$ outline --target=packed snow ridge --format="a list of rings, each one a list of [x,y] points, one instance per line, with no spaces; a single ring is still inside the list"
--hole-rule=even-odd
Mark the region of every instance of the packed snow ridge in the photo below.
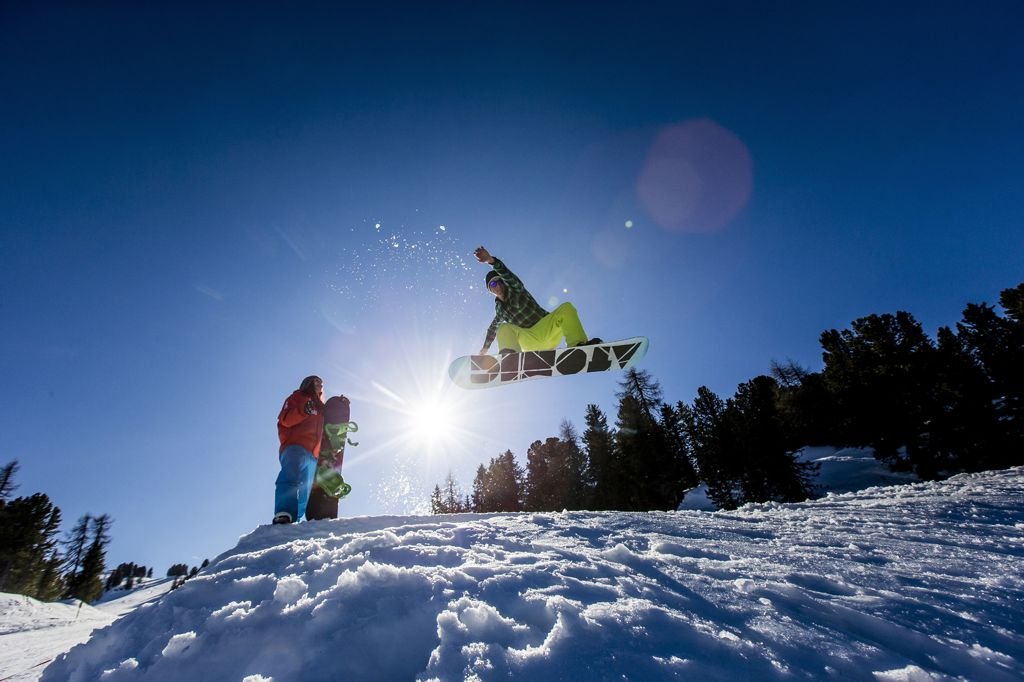
[[[256,529],[183,587],[122,617],[46,669],[43,680],[488,680],[668,680],[672,679],[1021,680],[1024,670],[1024,467],[838,495],[807,503],[750,505],[733,512],[609,513],[575,512],[345,519]]]

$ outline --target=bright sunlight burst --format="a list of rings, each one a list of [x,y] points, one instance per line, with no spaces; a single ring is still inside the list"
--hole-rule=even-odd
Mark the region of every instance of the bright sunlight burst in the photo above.
[[[454,411],[451,406],[444,401],[438,402],[428,400],[412,408],[407,415],[410,428],[421,434],[428,434],[436,431],[449,432],[457,425]]]
[[[393,406],[395,417],[394,429],[395,445],[432,456],[442,455],[446,460],[465,447],[475,434],[468,432],[469,420],[463,418],[467,408],[463,403],[467,397],[448,386],[421,384],[403,388],[400,392],[395,392],[400,404]]]
[[[382,409],[386,419],[374,425],[373,451],[380,454],[372,455],[370,449],[360,450],[359,457],[385,456],[399,458],[410,457],[425,469],[422,473],[427,480],[437,476],[436,468],[444,473],[466,461],[479,459],[490,450],[483,445],[488,442],[487,431],[480,426],[484,423],[479,396],[455,387],[448,378],[447,365],[452,361],[450,343],[428,340],[421,336],[414,343],[393,353],[404,361],[393,365],[392,371],[373,378],[354,379],[353,383],[372,387],[372,391],[357,397],[362,401],[370,402]]]

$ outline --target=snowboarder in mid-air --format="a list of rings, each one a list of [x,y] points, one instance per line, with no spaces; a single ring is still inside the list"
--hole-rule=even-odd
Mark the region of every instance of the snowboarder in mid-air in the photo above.
[[[495,298],[495,315],[487,330],[484,343],[478,354],[455,358],[449,365],[448,374],[454,384],[465,389],[479,389],[550,377],[628,369],[645,356],[649,343],[646,337],[634,337],[606,343],[598,338],[587,338],[574,306],[566,301],[549,313],[539,305],[517,276],[482,246],[474,250],[477,261],[493,266],[486,276],[486,288]],[[498,343],[498,357],[487,354],[495,338]],[[564,337],[567,348],[557,348]]]
[[[550,350],[556,348],[564,337],[567,347],[601,344],[602,340],[598,338],[588,338],[584,331],[575,308],[570,302],[564,302],[549,313],[539,305],[520,280],[501,260],[492,256],[482,245],[475,250],[475,256],[479,262],[493,266],[486,276],[486,288],[495,298],[495,315],[487,330],[479,355],[486,355],[496,337],[500,355],[529,351]]]

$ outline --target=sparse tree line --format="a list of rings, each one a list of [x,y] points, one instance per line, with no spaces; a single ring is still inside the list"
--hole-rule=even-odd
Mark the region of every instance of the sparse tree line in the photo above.
[[[187,564],[175,564],[170,567],[167,572],[167,577],[174,577],[171,589],[176,589],[182,585],[188,580],[196,576],[202,568],[206,568],[209,564],[209,560],[205,559],[201,566],[194,566],[190,569]]]
[[[154,569],[132,563],[121,563],[104,580],[106,551],[111,539],[110,532],[112,521],[109,515],[83,515],[63,539],[58,537],[62,518],[60,509],[43,493],[11,499],[17,487],[13,481],[19,465],[16,460],[0,468],[0,592],[22,594],[44,601],[76,599],[86,602],[96,601],[104,591],[122,587],[132,589],[142,578],[152,578]],[[190,571],[186,565],[184,575],[189,578],[199,571],[198,567]]]
[[[463,493],[451,475],[431,494],[432,513],[577,510],[664,510],[677,508],[685,492],[702,480],[717,507],[728,510],[749,502],[797,501],[813,497],[815,468],[794,455],[800,447],[811,445],[872,447],[878,458],[895,470],[913,471],[924,479],[1024,464],[1024,283],[1000,293],[999,306],[968,303],[955,327],[941,327],[933,340],[909,312],[868,316],[855,320],[848,329],[822,332],[823,368],[816,373],[791,362],[772,364],[771,372],[742,383],[732,397],[724,400],[702,385],[692,402],[664,403],[659,384],[646,371],[629,370],[620,385],[617,419],[613,428],[596,404],[587,406],[582,436],[565,420],[558,436],[536,441],[527,450],[525,469],[509,450],[478,467],[470,493]]]
[[[144,566],[129,562],[120,564],[109,574],[104,586],[104,589],[108,591],[122,587],[127,590],[133,589],[137,583],[141,580],[153,577],[153,569]]]

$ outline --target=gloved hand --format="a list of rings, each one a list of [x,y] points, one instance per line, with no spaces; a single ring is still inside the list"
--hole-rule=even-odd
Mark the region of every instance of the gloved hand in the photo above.
[[[305,414],[312,416],[312,415],[316,415],[319,413],[315,401],[311,398],[305,403],[304,410]]]

